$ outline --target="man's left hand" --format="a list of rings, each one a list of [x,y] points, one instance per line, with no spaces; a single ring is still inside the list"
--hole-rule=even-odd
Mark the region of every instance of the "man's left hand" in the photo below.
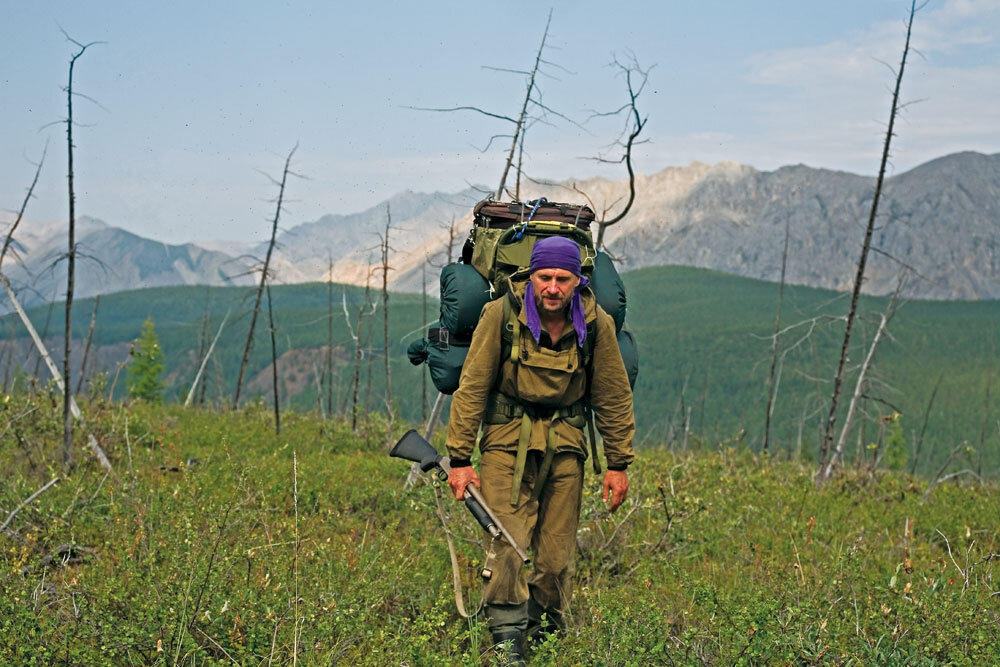
[[[626,471],[607,470],[603,482],[603,502],[609,501],[609,492],[610,490],[612,503],[609,509],[614,513],[627,496],[629,485],[629,481]]]

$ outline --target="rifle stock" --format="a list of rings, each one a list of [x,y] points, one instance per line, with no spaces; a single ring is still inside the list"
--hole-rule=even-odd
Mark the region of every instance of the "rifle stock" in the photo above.
[[[410,429],[396,444],[390,452],[389,456],[405,459],[419,464],[423,473],[435,470],[439,480],[446,481],[451,473],[450,459],[438,454],[434,447],[415,431]],[[489,507],[478,488],[470,484],[466,488],[464,502],[479,524],[495,538],[502,536],[514,549],[524,563],[529,563],[530,559],[526,552],[521,548]]]

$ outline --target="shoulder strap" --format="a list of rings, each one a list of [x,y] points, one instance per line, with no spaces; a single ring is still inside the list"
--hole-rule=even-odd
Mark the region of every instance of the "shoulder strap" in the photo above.
[[[503,315],[501,327],[501,360],[509,359],[515,365],[519,362],[520,339],[520,328],[518,318],[520,308],[515,308],[516,304],[513,292],[507,292],[503,298]]]
[[[501,334],[501,359],[509,359],[512,363],[517,364],[519,360],[517,355],[520,348],[520,328],[518,318],[520,307],[511,291],[504,295]],[[581,364],[587,369],[588,378],[587,393],[589,395],[593,356],[596,343],[596,320],[587,323],[587,334],[583,345],[580,349]]]

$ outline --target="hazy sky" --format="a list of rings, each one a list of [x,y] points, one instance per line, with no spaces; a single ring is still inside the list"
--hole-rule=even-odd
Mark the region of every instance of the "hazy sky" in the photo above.
[[[106,1],[102,2],[3,0],[0,11],[0,209],[18,208],[47,139],[50,150],[28,216],[32,224],[63,220],[67,216],[65,127],[49,124],[64,118],[67,65],[73,50],[58,26],[81,42],[101,40],[78,61],[73,87],[102,105],[79,99],[74,105],[78,212],[168,242],[264,238],[276,189],[261,172],[279,176],[284,155],[298,142],[293,168],[309,178],[291,182],[285,226],[364,209],[403,189],[453,192],[477,182],[496,187],[507,141],[481,153],[490,136],[510,130],[505,123],[470,113],[434,114],[406,107],[470,105],[515,116],[524,90],[523,77],[482,67],[529,69],[543,31],[548,6],[530,2],[316,2]],[[797,163],[874,175],[877,168],[893,77],[882,61],[898,66],[908,3],[897,0],[842,0],[838,2],[673,0],[656,2],[567,1],[554,3],[547,74],[541,81],[545,104],[582,123],[592,110],[610,110],[624,103],[624,83],[607,64],[632,52],[643,66],[655,66],[640,102],[651,142],[637,149],[637,168],[648,173],[694,161],[732,160],[766,169]],[[908,106],[895,143],[895,172],[959,150],[1000,152],[1000,0],[931,0],[917,16],[902,95]],[[579,127],[555,118],[552,126],[534,125],[527,137],[526,171],[549,178],[624,175],[620,168],[602,170],[586,159],[615,138],[618,125],[605,121]]]

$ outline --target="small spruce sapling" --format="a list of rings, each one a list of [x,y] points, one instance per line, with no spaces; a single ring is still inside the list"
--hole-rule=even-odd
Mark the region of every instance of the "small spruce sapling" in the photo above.
[[[139,399],[155,403],[162,403],[165,385],[160,376],[164,369],[164,355],[151,318],[147,318],[144,322],[140,336],[136,341],[130,352],[130,359],[127,369],[126,384],[129,398]]]

